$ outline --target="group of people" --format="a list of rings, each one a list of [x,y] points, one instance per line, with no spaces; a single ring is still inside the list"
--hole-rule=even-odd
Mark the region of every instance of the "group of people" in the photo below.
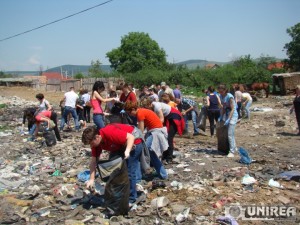
[[[174,138],[176,134],[181,135],[188,131],[188,119],[192,120],[193,128],[193,135],[199,135],[198,120],[199,114],[198,105],[194,100],[182,96],[179,85],[173,90],[164,82],[156,86],[144,87],[142,93],[138,96],[131,84],[122,84],[117,91],[110,89],[107,96],[103,97],[105,89],[104,82],[96,81],[93,86],[91,96],[84,90],[80,90],[79,94],[75,93],[74,88],[70,88],[69,92],[65,93],[62,101],[64,105],[60,125],[58,130],[57,116],[49,102],[44,97],[42,93],[35,96],[39,101],[39,108],[25,109],[23,125],[28,118],[28,129],[31,134],[37,135],[39,124],[46,121],[47,129],[53,128],[58,141],[61,141],[60,132],[68,122],[68,116],[73,115],[76,131],[80,129],[80,120],[90,122],[89,115],[92,108],[94,126],[88,127],[82,132],[82,143],[90,145],[92,152],[90,163],[90,178],[86,185],[90,187],[94,184],[97,162],[102,158],[101,154],[103,150],[110,152],[109,157],[119,156],[126,160],[127,164],[130,183],[130,204],[134,203],[138,197],[136,189],[136,185],[148,171],[150,164],[155,170],[157,176],[161,179],[167,179],[168,175],[164,165],[173,162]],[[215,122],[222,122],[228,128],[229,152],[228,157],[233,157],[237,150],[235,139],[235,127],[241,117],[240,109],[243,104],[246,111],[246,117],[250,120],[250,113],[249,108],[252,102],[251,96],[247,93],[241,93],[237,88],[234,96],[228,92],[227,86],[220,84],[216,92],[213,86],[208,87],[205,105],[210,123],[210,134],[214,135]],[[105,117],[106,113],[114,113],[114,107],[117,103],[121,103],[123,112],[128,114],[131,122],[125,123],[105,123]],[[295,105],[291,110],[296,109],[297,119],[299,126],[299,106]],[[299,102],[299,96],[300,92],[298,87],[298,95],[293,102]],[[140,160],[147,157],[148,160]],[[106,104],[105,108],[101,107]]]

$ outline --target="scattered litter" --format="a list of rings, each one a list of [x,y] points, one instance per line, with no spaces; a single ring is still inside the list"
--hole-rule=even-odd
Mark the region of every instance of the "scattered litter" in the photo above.
[[[190,210],[190,208],[187,208],[184,210],[176,216],[176,222],[180,223],[181,222],[185,221],[188,217]]]
[[[283,189],[284,187],[278,182],[272,179],[270,179],[268,183],[269,186],[278,188]]]
[[[250,176],[251,175],[247,174],[242,178],[242,184],[247,185],[252,184],[256,182],[257,182],[255,178]]]

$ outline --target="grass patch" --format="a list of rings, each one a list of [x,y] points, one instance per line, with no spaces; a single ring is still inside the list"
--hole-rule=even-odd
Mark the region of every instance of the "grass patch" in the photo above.
[[[0,125],[0,131],[2,131],[9,130],[9,126],[5,125]]]
[[[0,110],[2,108],[6,108],[7,106],[7,104],[3,104],[5,103],[1,104],[0,105]]]

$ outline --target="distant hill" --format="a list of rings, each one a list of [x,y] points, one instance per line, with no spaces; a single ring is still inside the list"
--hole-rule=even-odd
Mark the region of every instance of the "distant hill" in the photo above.
[[[61,71],[65,74],[69,75],[70,76],[75,75],[79,73],[81,73],[84,75],[88,75],[88,71],[90,67],[90,65],[63,65],[51,68],[44,71],[42,72],[56,72],[61,73]],[[177,65],[185,65],[190,69],[194,69],[198,67],[201,68],[205,67],[208,64],[217,64],[221,66],[230,63],[228,62],[221,62],[213,61],[201,60],[197,59],[195,60],[189,60],[181,62],[175,63]],[[39,71],[5,71],[6,74],[12,74],[17,76],[32,75],[39,75]],[[107,72],[111,72],[112,68],[108,65],[101,65],[101,70]]]
[[[60,66],[48,69],[44,72],[56,72],[60,73],[62,71],[63,73],[67,73],[69,75],[77,75],[75,74],[81,73],[85,75],[88,75],[88,73],[90,66],[88,65],[64,65]],[[100,66],[102,70],[102,71],[107,72],[111,72],[112,70],[110,66],[111,65],[102,65]]]
[[[185,61],[181,62],[175,64],[177,65],[186,65],[188,69],[193,69],[198,68],[196,67],[202,68],[209,64],[217,64],[221,66],[228,63],[229,62],[218,62],[214,61],[200,60],[186,60],[188,61]]]
[[[39,71],[6,71],[3,73],[8,74],[10,74],[16,76],[27,76],[25,75],[37,76],[39,75]]]

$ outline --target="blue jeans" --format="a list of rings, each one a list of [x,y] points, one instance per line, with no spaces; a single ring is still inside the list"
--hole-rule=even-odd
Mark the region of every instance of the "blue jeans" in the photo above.
[[[66,123],[68,114],[71,113],[71,114],[74,119],[75,125],[75,129],[78,130],[79,130],[79,126],[78,117],[76,111],[76,109],[68,106],[67,105],[64,109],[64,111],[61,119],[60,130],[63,130],[65,123]]]
[[[228,126],[228,138],[230,150],[230,152],[234,154],[236,150],[235,133],[235,129],[237,121],[237,118],[232,118],[230,121],[229,125]]]
[[[137,181],[137,170],[140,169],[140,165],[139,162],[141,154],[143,148],[143,144],[141,143],[137,145],[136,144],[135,149],[130,152],[130,157],[127,159],[128,173],[130,184],[130,191],[129,202],[131,203],[135,202],[135,201],[137,197],[136,185]]]
[[[156,154],[151,148],[151,145],[153,140],[153,136],[150,134],[146,140],[146,146],[148,147],[150,155],[150,161],[151,165],[155,168],[156,172],[162,180],[163,179],[167,179],[168,177],[167,171],[165,169],[161,161]]]
[[[248,101],[246,105],[245,106],[246,115],[249,120],[250,118],[250,106],[252,105],[252,101]]]
[[[191,112],[192,117],[192,121],[193,125],[194,133],[200,133],[200,129],[198,128],[197,127],[197,114],[193,109]],[[186,114],[184,115],[185,125],[185,129],[188,133],[188,115]]]
[[[36,128],[37,130],[37,128],[36,124],[33,124],[33,125],[29,131],[29,135],[33,136],[32,135],[34,134],[35,130]]]
[[[101,114],[93,114],[93,122],[94,122],[96,126],[98,131],[102,128],[105,127],[104,118],[105,117]]]

